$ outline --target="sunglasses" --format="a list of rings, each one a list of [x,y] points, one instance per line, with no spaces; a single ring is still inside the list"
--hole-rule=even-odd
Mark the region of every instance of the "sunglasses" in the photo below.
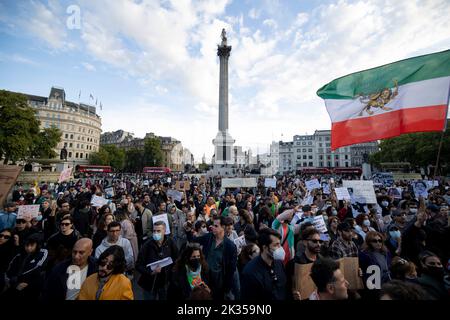
[[[24,220],[19,220],[21,219],[17,220],[16,219],[16,224],[22,224],[27,222]]]
[[[375,239],[370,241],[372,242],[370,243],[380,243],[384,242],[380,239]]]
[[[11,236],[9,235],[0,234],[0,239],[7,239],[5,240],[11,239]]]
[[[69,226],[72,224],[70,223],[60,223],[60,226]]]
[[[104,267],[106,266],[107,270],[112,270],[113,268],[113,264],[109,262],[105,261],[100,261],[99,264],[99,266]]]

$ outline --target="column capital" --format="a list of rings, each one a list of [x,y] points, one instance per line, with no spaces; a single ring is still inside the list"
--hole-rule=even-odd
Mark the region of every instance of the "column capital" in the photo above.
[[[225,57],[227,58],[231,55],[230,54],[232,47],[230,46],[222,46],[218,45],[217,55],[220,57]]]

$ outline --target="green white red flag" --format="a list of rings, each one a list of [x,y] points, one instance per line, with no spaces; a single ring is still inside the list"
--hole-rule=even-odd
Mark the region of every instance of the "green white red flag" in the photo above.
[[[414,132],[440,131],[445,129],[448,108],[450,89],[450,49],[446,51],[430,54],[399,61],[371,69],[358,72],[336,79],[319,89],[316,94],[325,100],[326,107],[332,122],[332,133],[331,150],[344,146],[383,139]]]

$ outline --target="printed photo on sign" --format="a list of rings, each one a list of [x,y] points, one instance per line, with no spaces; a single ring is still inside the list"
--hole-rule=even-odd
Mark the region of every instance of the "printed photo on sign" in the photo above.
[[[335,190],[336,196],[338,200],[349,200],[351,199],[348,191],[347,188],[341,187],[339,188],[335,188]]]
[[[265,187],[267,188],[271,187],[269,188],[276,188],[276,179],[268,178],[266,178],[265,181]]]
[[[315,189],[320,189],[321,187],[321,186],[318,180],[316,179],[312,179],[314,180],[310,180],[305,182],[306,186],[306,187],[309,191],[313,191]]]
[[[369,180],[368,181],[360,180],[343,180],[343,187],[347,188],[352,201],[352,203],[366,203],[373,204],[377,203],[376,197],[373,184],[373,181]]]
[[[152,217],[153,221],[153,225],[158,221],[162,221],[164,222],[166,227],[165,234],[166,235],[171,234],[170,227],[167,214],[161,214],[159,215],[153,215]]]
[[[428,193],[427,188],[428,188],[427,184],[423,181],[418,181],[414,183],[413,188],[416,199],[419,199],[420,195],[421,196],[424,198],[428,198]]]

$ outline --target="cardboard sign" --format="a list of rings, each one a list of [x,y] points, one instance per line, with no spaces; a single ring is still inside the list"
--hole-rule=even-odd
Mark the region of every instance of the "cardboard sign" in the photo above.
[[[276,181],[277,183],[276,179],[270,178],[265,178],[265,182],[264,186],[267,188],[276,188]]]
[[[25,219],[26,221],[30,221],[34,218],[38,217],[39,213],[40,205],[20,205],[22,206],[18,206],[18,210],[17,219]]]
[[[167,214],[161,214],[157,215],[153,215],[152,217],[153,225],[158,221],[162,221],[164,222],[166,226],[165,235],[167,235],[171,233],[170,231],[170,227]]]
[[[343,186],[349,190],[350,197],[356,202],[374,204],[378,203],[377,202],[373,184],[373,181],[369,180],[370,181],[358,180],[343,180]],[[350,192],[353,191],[353,194]]]
[[[317,289],[310,275],[311,271],[312,263],[308,264],[301,264],[295,263],[295,276],[294,274],[295,282],[295,287],[297,291],[299,291],[302,300],[308,299],[312,293]]]
[[[74,168],[65,168],[61,173],[59,177],[58,182],[59,183],[69,180],[71,177],[72,169]]]
[[[172,199],[176,201],[181,202],[183,193],[176,190],[170,189],[167,192],[167,196],[172,198]]]
[[[257,183],[256,178],[223,178],[221,187],[224,188],[248,188],[257,187]]]
[[[6,199],[11,189],[15,184],[18,177],[22,169],[23,168],[19,166],[7,165],[0,165],[0,207],[3,207],[4,202]]]
[[[159,267],[160,268],[162,268],[170,265],[173,264],[173,261],[171,257],[168,257],[163,259],[152,263],[147,264],[147,267],[150,267],[152,271],[153,271]]]
[[[313,219],[313,224],[316,229],[321,233],[327,233],[328,231],[328,230],[325,223],[324,218],[322,215],[318,215],[320,216],[315,216]]]
[[[102,197],[95,195],[93,195],[91,201],[91,205],[95,207],[102,207],[104,205],[108,204],[108,200]]]
[[[349,290],[356,290],[363,289],[364,287],[362,279],[359,275],[359,257],[346,257],[338,260],[340,264],[340,268],[342,273],[344,274],[344,278],[349,282]]]
[[[350,200],[350,196],[347,188],[342,187],[340,188],[336,188],[334,189],[336,194],[337,199],[340,200]]]
[[[317,179],[313,179],[305,182],[306,187],[309,191],[313,191],[315,189],[319,189],[322,187]]]
[[[175,189],[179,191],[185,191],[190,190],[190,182],[188,181],[177,181],[175,185]]]

